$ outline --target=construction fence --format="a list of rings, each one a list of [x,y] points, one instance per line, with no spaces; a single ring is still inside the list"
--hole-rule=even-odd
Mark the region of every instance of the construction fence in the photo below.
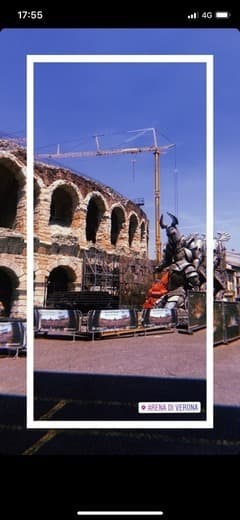
[[[188,294],[188,309],[182,314],[174,309],[160,308],[146,309],[142,310],[122,308],[118,309],[97,309],[91,310],[85,315],[79,310],[38,308],[34,308],[34,329],[35,335],[58,335],[62,337],[70,336],[74,339],[79,338],[86,339],[113,336],[147,334],[156,331],[160,333],[169,332],[180,332],[193,333],[198,330],[206,327],[206,293],[201,292]],[[240,338],[240,302],[226,302],[214,301],[214,345],[224,344],[236,339]],[[5,318],[0,320],[0,349],[14,350],[16,355],[27,350],[26,321]]]
[[[240,302],[220,301],[214,301],[214,322],[213,326],[214,334],[214,345],[222,343],[227,343],[230,341],[240,338]],[[206,327],[206,320],[207,316],[206,305],[206,292],[189,292],[188,297],[188,309],[183,319],[184,323],[180,324],[180,328],[190,333]],[[181,321],[181,314],[180,319]]]

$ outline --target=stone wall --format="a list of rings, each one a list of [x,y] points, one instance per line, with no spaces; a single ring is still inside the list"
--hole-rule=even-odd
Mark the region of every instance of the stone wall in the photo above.
[[[6,150],[0,150],[0,316],[9,315],[12,317],[20,317],[24,318],[26,315],[26,286],[27,282],[26,277],[26,171],[25,162],[13,153]]]
[[[148,222],[146,214],[135,204],[111,188],[83,175],[77,175],[64,168],[38,163],[34,169],[34,271],[35,305],[44,306],[49,291],[60,290],[82,291],[83,278],[83,253],[93,248],[108,255],[114,255],[134,261],[142,265],[148,264]],[[26,161],[25,150],[19,148],[14,150],[3,149],[0,142],[0,190],[0,243],[0,302],[3,301],[5,308],[0,313],[7,313],[14,317],[26,317]],[[146,283],[146,270],[138,269],[136,283]],[[1,206],[5,212],[1,217]],[[133,274],[133,266],[128,273]],[[124,278],[123,270],[120,277]]]
[[[126,257],[121,257],[120,262],[120,305],[131,307],[141,307],[145,300],[149,289],[151,286],[154,280],[153,270],[155,265],[154,261],[147,259],[132,258]]]
[[[147,255],[148,247],[148,223],[146,215],[139,207],[110,188],[85,177],[71,173],[67,170],[44,165],[36,165],[35,170],[35,233],[41,241],[51,243],[55,235],[67,236],[75,238],[83,249],[87,249],[93,246],[113,254],[128,254],[137,253],[142,257]],[[65,207],[61,212],[61,205],[67,196],[69,201],[69,215],[66,215]],[[58,192],[58,198],[54,195]]]

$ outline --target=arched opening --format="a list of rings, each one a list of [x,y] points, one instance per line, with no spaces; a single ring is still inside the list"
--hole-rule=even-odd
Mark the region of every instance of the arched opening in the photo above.
[[[112,212],[111,217],[111,243],[112,245],[116,245],[125,219],[123,210],[119,207],[115,207]]]
[[[131,215],[129,223],[129,234],[128,232],[129,238],[129,247],[131,247],[134,239],[135,237],[136,232],[138,225],[138,221],[136,215],[132,214],[134,215]]]
[[[75,208],[77,202],[74,198],[74,195],[69,187],[70,186],[62,185],[56,188],[53,193],[52,196],[50,211],[50,215],[49,224],[51,225],[70,226],[72,222]]]
[[[87,241],[91,241],[94,243],[96,243],[98,229],[103,216],[105,212],[105,206],[103,201],[101,197],[99,196],[93,196],[90,200],[88,204],[86,222],[86,237]]]
[[[0,227],[9,228],[14,228],[16,223],[17,206],[18,202],[19,192],[20,185],[15,172],[13,171],[2,162],[4,161],[0,161]]]
[[[10,315],[14,297],[14,292],[19,283],[17,277],[14,272],[9,269],[5,267],[0,267],[0,316],[8,316]]]
[[[142,242],[145,238],[145,224],[143,221],[140,228],[140,239]]]
[[[58,266],[52,270],[49,276],[47,284],[47,298],[54,293],[61,292],[69,291],[73,290],[74,284],[76,277],[74,271],[70,268],[66,266]]]
[[[38,182],[37,182],[35,178],[34,181],[34,209],[36,209],[36,207],[37,207],[39,203],[40,189]]]

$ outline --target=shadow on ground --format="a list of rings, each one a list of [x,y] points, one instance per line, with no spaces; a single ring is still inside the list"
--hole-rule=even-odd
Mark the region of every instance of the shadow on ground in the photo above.
[[[185,420],[205,420],[206,385],[205,380],[128,376],[61,373],[36,372],[34,378],[36,402],[35,407],[35,419],[39,419],[43,413],[38,399],[47,399],[51,398],[68,401],[62,410],[54,414],[54,420],[138,420],[164,419]],[[138,403],[143,401],[199,401],[202,405],[202,412],[190,414],[138,414]]]
[[[0,454],[57,455],[124,455],[201,454],[240,454],[239,432],[240,428],[240,408],[236,407],[216,406],[214,412],[214,429],[133,429],[78,429],[34,430],[26,429],[26,399],[22,397],[0,396]],[[70,420],[99,419],[104,420],[111,419],[122,420],[139,419],[152,420],[157,419],[204,420],[205,398],[205,380],[165,378],[154,378],[114,376],[37,372],[35,376],[35,420],[45,420]],[[182,414],[176,418],[176,414],[138,415],[137,408],[137,401],[201,401],[203,414]]]

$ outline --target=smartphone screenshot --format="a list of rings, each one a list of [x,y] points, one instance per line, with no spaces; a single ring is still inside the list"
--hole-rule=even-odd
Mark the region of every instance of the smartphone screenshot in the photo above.
[[[240,324],[240,247],[238,227],[239,101],[240,74],[238,66],[240,45],[239,20],[234,9],[182,8],[172,17],[166,8],[158,19],[134,17],[128,22],[123,15],[94,18],[84,13],[47,9],[11,9],[0,24],[1,68],[0,209],[0,452],[4,455],[107,456],[111,455],[162,456],[239,455],[240,385],[239,370]],[[94,515],[114,516],[114,508],[96,506]],[[124,516],[140,515],[140,508],[126,508]],[[159,505],[154,508],[143,507],[145,514],[163,511]],[[85,514],[91,516],[91,507],[84,506]]]

